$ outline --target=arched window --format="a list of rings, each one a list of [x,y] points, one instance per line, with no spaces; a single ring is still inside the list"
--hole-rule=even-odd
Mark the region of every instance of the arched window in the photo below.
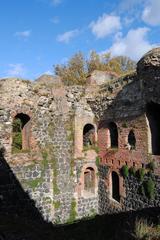
[[[117,126],[114,122],[110,122],[109,124],[110,138],[110,147],[113,148],[118,148],[118,131]]]
[[[130,149],[135,149],[136,147],[136,140],[135,135],[132,129],[129,133],[128,138],[128,142],[130,146]]]
[[[91,124],[87,124],[84,126],[83,133],[83,146],[91,146],[95,144],[95,129],[93,125]]]
[[[21,150],[25,150],[29,149],[30,145],[30,117],[26,114],[20,113],[16,115],[13,121],[13,126],[12,143],[12,149],[13,153],[20,152]]]
[[[95,170],[93,168],[89,167],[85,169],[84,174],[84,190],[88,192],[94,193],[95,185]]]
[[[117,201],[120,202],[119,186],[119,177],[117,173],[113,171],[112,174],[112,198]]]
[[[156,103],[152,102],[150,103],[148,103],[146,107],[146,114],[149,124],[149,129],[151,141],[149,138],[149,142],[151,142],[151,150],[152,154],[156,155],[160,155],[160,105]]]

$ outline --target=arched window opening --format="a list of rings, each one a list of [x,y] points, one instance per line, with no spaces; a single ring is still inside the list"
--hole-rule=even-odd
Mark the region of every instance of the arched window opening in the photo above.
[[[113,171],[112,174],[112,198],[117,201],[120,202],[119,186],[119,177],[117,173]]]
[[[150,131],[150,135],[151,141],[149,138],[149,142],[151,142],[151,150],[152,154],[156,155],[160,155],[160,105],[156,103],[152,102],[150,103],[148,103],[146,107],[146,115],[149,123]]]
[[[95,185],[95,170],[93,168],[89,167],[85,169],[84,176],[84,190],[91,193],[94,193]]]
[[[128,138],[128,144],[130,145],[130,149],[135,149],[136,147],[136,140],[135,135],[132,129],[129,133]]]
[[[84,126],[83,133],[83,146],[91,146],[95,144],[95,129],[93,125],[91,124],[87,124]]]
[[[28,150],[30,146],[30,123],[30,117],[26,114],[21,113],[16,115],[13,121],[13,126],[12,143],[12,152],[15,153],[20,152],[22,150]]]
[[[113,148],[118,148],[118,131],[117,126],[114,122],[110,122],[109,124],[110,138],[110,147]]]

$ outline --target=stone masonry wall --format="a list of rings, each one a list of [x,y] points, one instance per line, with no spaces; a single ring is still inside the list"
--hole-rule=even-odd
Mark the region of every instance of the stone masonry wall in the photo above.
[[[101,214],[140,208],[144,205],[146,207],[159,206],[159,180],[158,175],[160,171],[160,156],[151,154],[151,136],[149,132],[150,128],[146,115],[146,103],[152,103],[160,104],[160,86],[159,82],[160,78],[159,60],[160,52],[156,49],[145,56],[140,60],[134,73],[119,78],[114,74],[108,82],[108,73],[103,74],[103,84],[96,86],[95,83],[101,83],[100,72],[94,78],[94,84],[88,80],[87,86],[74,86],[66,87],[59,81],[54,84],[54,80],[48,83],[42,79],[32,82],[16,78],[6,79],[1,79],[0,84],[0,145],[1,153],[0,176],[0,190],[1,212],[7,214],[11,212],[15,214],[21,214],[27,212],[34,216],[40,216],[47,221],[57,223],[71,222],[77,219],[96,214]],[[156,167],[153,177],[156,183],[157,194],[155,200],[150,202],[136,192],[141,184],[133,178],[123,179],[121,169],[124,165],[138,169],[145,166],[152,161],[156,162]],[[27,114],[30,120],[29,138],[30,148],[15,153],[12,146],[13,138],[13,121],[17,114]],[[95,131],[95,144],[87,148],[83,147],[83,129],[86,124],[92,124]],[[118,148],[112,148],[109,144],[110,138],[109,125],[112,121],[117,126],[118,138]],[[119,203],[112,198],[112,172],[118,175],[120,199]],[[85,173],[87,169],[93,173],[94,191],[90,192],[85,191]],[[136,145],[133,150],[128,142],[128,135],[131,130],[135,133]],[[23,206],[23,211],[19,210],[17,206]],[[134,195],[138,199],[137,204]]]

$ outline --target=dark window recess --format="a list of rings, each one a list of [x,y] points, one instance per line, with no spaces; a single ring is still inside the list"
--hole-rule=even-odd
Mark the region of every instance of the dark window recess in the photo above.
[[[136,147],[136,140],[135,135],[132,129],[129,133],[128,138],[128,142],[131,148],[131,149],[135,149]]]
[[[151,102],[146,105],[146,115],[148,119],[149,123],[149,125],[151,133],[151,140],[152,154],[156,155],[160,155],[160,105],[156,103],[152,102]]]
[[[86,168],[86,169],[84,173],[84,190],[88,191],[89,192],[94,192],[95,184],[95,172],[93,168],[90,167]]]
[[[12,152],[15,153],[19,151],[29,149],[30,145],[29,143],[30,139],[30,117],[28,115],[21,113],[19,114],[17,114],[13,121],[13,125],[12,142]]]
[[[118,148],[118,131],[117,126],[114,122],[110,122],[109,125],[110,136],[111,148]]]
[[[84,126],[83,133],[83,146],[90,146],[95,144],[95,129],[93,125],[91,124],[87,124]]]
[[[117,173],[116,172],[112,172],[112,198],[119,202],[120,202],[119,185],[119,177]]]

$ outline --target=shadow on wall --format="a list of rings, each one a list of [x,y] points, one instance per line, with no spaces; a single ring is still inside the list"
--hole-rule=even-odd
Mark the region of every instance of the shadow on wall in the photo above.
[[[156,216],[160,209],[159,208],[143,209],[144,211],[123,213],[112,215],[96,216],[95,218],[86,220],[80,221],[76,223],[68,225],[62,225],[56,226],[51,223],[44,221],[40,213],[36,207],[34,201],[30,199],[29,195],[24,191],[5,159],[3,149],[0,152],[0,240],[90,240],[117,239],[121,239],[125,240],[134,239],[131,233],[134,227],[134,223],[137,216],[142,217],[148,218],[157,222],[158,220]]]

